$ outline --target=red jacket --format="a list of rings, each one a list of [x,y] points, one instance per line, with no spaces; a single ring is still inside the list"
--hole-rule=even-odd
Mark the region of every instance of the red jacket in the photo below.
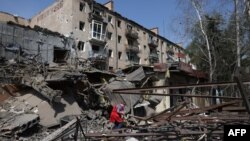
[[[123,122],[123,118],[122,118],[120,113],[117,112],[117,105],[113,106],[113,107],[110,117],[110,122],[114,122],[112,123],[119,122],[117,123]]]

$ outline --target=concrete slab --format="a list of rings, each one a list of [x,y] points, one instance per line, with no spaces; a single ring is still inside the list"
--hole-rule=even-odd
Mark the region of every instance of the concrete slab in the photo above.
[[[16,113],[19,112],[23,112],[29,110],[31,110],[38,114],[40,118],[40,123],[42,126],[49,127],[56,125],[58,125],[61,118],[65,116],[72,115],[79,115],[81,114],[81,110],[74,98],[70,95],[68,94],[63,95],[62,98],[61,103],[53,103],[52,105],[46,101],[46,99],[42,97],[34,91],[32,91],[25,94],[23,95],[12,99],[5,102],[11,103],[11,108],[10,106],[11,111]]]

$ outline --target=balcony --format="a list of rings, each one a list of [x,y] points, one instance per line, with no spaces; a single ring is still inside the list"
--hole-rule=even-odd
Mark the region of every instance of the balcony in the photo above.
[[[159,62],[159,57],[157,53],[150,53],[149,55],[149,59],[150,65],[154,65],[154,64]]]
[[[103,21],[104,20],[101,14],[99,13],[90,12],[89,15],[89,17],[90,21],[94,19],[95,20],[99,21]]]
[[[181,58],[185,58],[185,54],[180,52],[175,54],[178,56],[176,57]]]
[[[132,29],[127,29],[126,32],[126,36],[134,39],[138,39],[139,37],[138,32]]]
[[[139,59],[135,59],[137,60],[128,60],[130,61],[130,65],[139,65]]]
[[[92,57],[101,59],[105,59],[107,57],[107,53],[106,55],[103,51],[95,52],[97,51],[93,51]]]
[[[91,33],[90,40],[89,41],[93,43],[101,44],[105,44],[107,40],[106,41],[106,37],[105,34],[103,34],[96,32],[92,31]]]
[[[140,59],[136,54],[128,54],[128,60],[130,65],[139,65]]]
[[[152,58],[157,59],[155,58],[159,59],[158,54],[156,53],[150,53],[149,56],[149,58]]]
[[[149,39],[148,41],[148,45],[151,47],[157,47],[158,46],[158,42],[154,39]]]
[[[175,63],[171,63],[170,70],[175,70],[182,71],[187,73],[191,73],[189,74],[193,73],[193,71],[192,66],[186,63],[182,62],[173,62]]]
[[[174,54],[174,52],[173,48],[168,48],[166,52],[168,54],[173,56]]]
[[[126,43],[125,48],[126,46],[126,51],[132,52],[139,53],[139,47],[134,45],[127,45]]]

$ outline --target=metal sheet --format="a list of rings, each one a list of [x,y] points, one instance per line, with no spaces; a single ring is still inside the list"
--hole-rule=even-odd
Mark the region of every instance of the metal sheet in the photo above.
[[[142,67],[139,67],[139,68],[126,76],[126,80],[129,81],[133,82],[136,81],[142,81],[142,78],[143,80],[146,76]]]
[[[138,101],[141,97],[140,95],[127,95],[113,94],[112,91],[113,89],[122,88],[134,88],[135,86],[131,83],[127,81],[114,81],[107,85],[106,89],[105,87],[105,92],[108,97],[109,98],[112,105],[120,103],[123,103],[127,105],[125,106],[131,108],[131,104],[133,107]],[[128,109],[124,109],[126,110],[127,113],[128,111]]]

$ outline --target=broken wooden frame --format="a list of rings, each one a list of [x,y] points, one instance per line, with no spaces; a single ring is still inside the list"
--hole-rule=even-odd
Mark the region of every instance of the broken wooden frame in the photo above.
[[[236,100],[243,100],[245,104],[247,110],[250,115],[250,105],[249,98],[246,93],[245,89],[243,88],[243,84],[250,84],[250,81],[242,82],[241,81],[238,77],[235,77],[236,82],[230,82],[212,83],[194,84],[185,85],[171,86],[160,86],[144,88],[140,88],[124,89],[117,89],[113,90],[113,94],[132,94],[145,95],[149,95],[168,96],[175,96],[190,97],[209,98],[231,99]],[[224,86],[234,86],[237,85],[239,89],[240,93],[242,97],[237,97],[219,96],[203,95],[185,94],[171,94],[153,93],[146,93],[145,91],[149,90],[164,89],[181,89],[190,88],[205,87]]]

